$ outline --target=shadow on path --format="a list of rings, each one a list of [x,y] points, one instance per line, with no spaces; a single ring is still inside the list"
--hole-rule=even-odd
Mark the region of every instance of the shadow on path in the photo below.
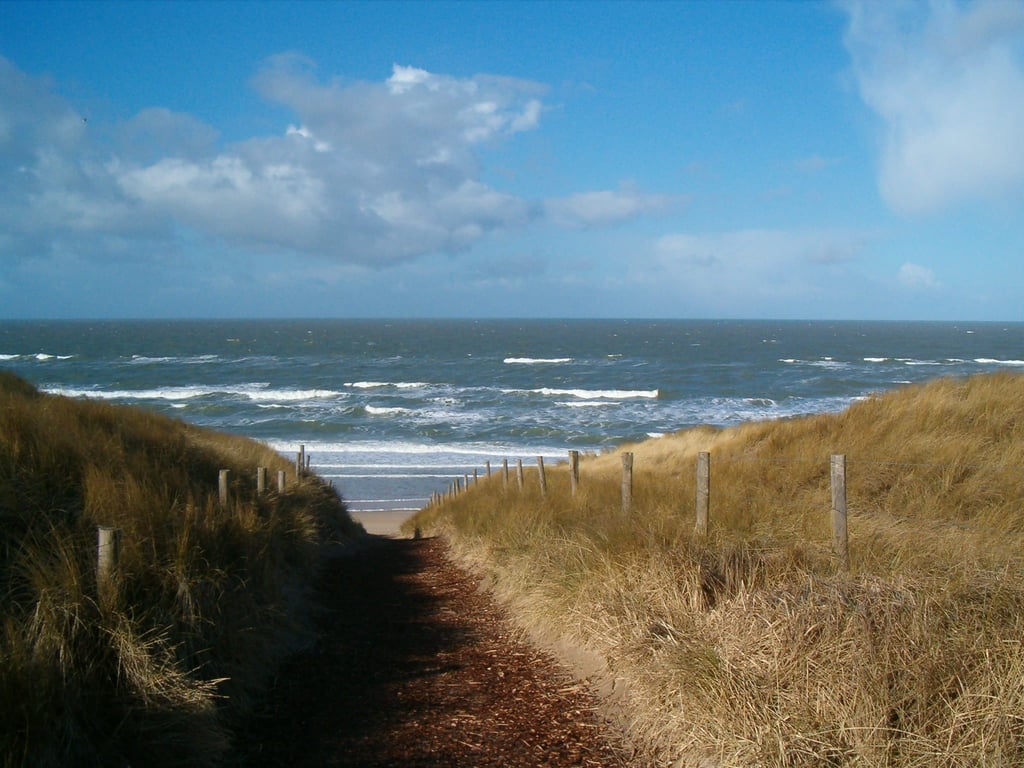
[[[266,706],[259,712],[239,749],[242,764],[259,768],[273,766],[446,766],[617,766],[622,764],[602,737],[593,701],[545,656],[514,638],[500,610],[478,588],[475,580],[444,557],[444,541],[373,538],[363,549],[332,561],[318,587],[324,608],[317,645],[283,667]]]

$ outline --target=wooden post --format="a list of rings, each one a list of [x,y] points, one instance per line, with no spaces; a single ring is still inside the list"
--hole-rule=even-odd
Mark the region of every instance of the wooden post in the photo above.
[[[479,480],[478,475],[478,471],[475,467],[473,470],[473,482],[474,486],[477,485],[477,484]]]
[[[277,474],[277,488],[279,493],[284,492],[286,484],[286,474],[284,470],[279,470]]]
[[[633,479],[633,452],[627,452],[622,454],[622,511],[624,515],[629,514],[632,503]]]
[[[509,472],[508,459],[506,458],[502,461],[503,467],[502,471],[503,479],[503,487],[507,487],[509,479]]]
[[[219,499],[221,506],[227,506],[229,501],[229,484],[230,470],[222,469],[219,473]]]
[[[569,450],[569,463],[570,485],[571,495],[575,497],[579,482],[579,450]]]
[[[546,476],[543,456],[537,456],[538,480],[541,494],[545,496],[547,487],[546,482]]]
[[[522,461],[521,459],[517,459],[516,472],[517,470],[517,479],[519,490],[523,490],[524,484],[524,475]]]
[[[257,495],[263,495],[267,489],[267,483],[268,467],[257,467]]]
[[[847,520],[846,467],[846,455],[834,454],[831,458],[831,478],[832,506],[831,513],[832,523],[833,553],[837,556],[841,570],[845,571],[849,569],[848,533]]]
[[[97,587],[102,598],[111,583],[116,570],[119,554],[121,533],[119,529],[107,526],[98,526],[97,531]]]
[[[710,482],[710,452],[699,452],[697,458],[696,499],[696,519],[695,530],[698,535],[706,535],[708,530]]]
[[[492,473],[491,470],[491,464],[490,460],[486,460],[488,461],[485,461],[486,475],[488,477],[490,477]]]

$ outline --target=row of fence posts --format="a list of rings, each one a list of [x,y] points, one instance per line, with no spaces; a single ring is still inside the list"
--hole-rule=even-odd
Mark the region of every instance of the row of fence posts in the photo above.
[[[117,566],[121,540],[121,530],[111,526],[97,526],[97,584],[101,593],[108,588]],[[230,500],[230,469],[221,469],[218,476],[218,500],[221,507],[227,507]],[[305,452],[305,446],[301,445],[296,457],[296,476],[300,477],[309,470],[311,457]],[[256,471],[257,496],[262,496],[268,491],[268,468],[260,465]],[[277,470],[277,492],[284,493],[286,485],[286,471]]]
[[[846,457],[842,454],[835,454],[830,458],[832,550],[837,559],[840,567],[844,571],[849,569],[849,552],[847,518],[846,473]],[[709,452],[698,452],[696,467],[695,532],[701,535],[707,535],[710,515],[711,484],[710,479],[711,456]],[[625,451],[622,455],[621,503],[623,515],[627,515],[631,512],[633,497],[633,453]],[[431,497],[431,503],[438,504],[446,498],[452,498],[470,488],[470,477],[468,473],[463,476],[464,483],[457,479],[453,481],[446,494],[436,493]],[[570,493],[575,498],[580,484],[579,451],[569,450]],[[547,481],[543,456],[537,456],[538,483],[542,496],[547,494]],[[516,459],[516,477],[519,490],[524,489],[524,476],[522,460]],[[503,486],[509,486],[509,464],[506,458],[502,463]],[[490,461],[485,464],[487,477],[492,476]],[[472,478],[474,485],[478,480],[478,472],[474,469]]]

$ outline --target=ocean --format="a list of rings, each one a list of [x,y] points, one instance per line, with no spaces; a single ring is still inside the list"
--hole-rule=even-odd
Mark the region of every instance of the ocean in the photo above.
[[[204,426],[262,440],[292,460],[303,444],[315,471],[338,488],[352,511],[386,511],[403,517],[426,504],[432,492],[446,490],[452,481],[492,463],[565,459],[567,450],[596,451],[701,424],[719,425],[837,411],[872,393],[934,378],[1003,370],[1024,370],[1024,323],[934,323],[749,321],[501,320],[221,320],[213,321],[0,321],[0,364],[47,392],[138,406]]]

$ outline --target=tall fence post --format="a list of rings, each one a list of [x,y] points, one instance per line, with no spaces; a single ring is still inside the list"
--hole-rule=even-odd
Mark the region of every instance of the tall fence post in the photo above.
[[[223,469],[219,471],[219,499],[221,506],[227,506],[229,501],[229,486],[230,470]]]
[[[262,495],[266,492],[267,488],[268,467],[257,467],[257,494]]]
[[[624,515],[629,514],[632,503],[633,479],[633,452],[627,452],[622,454],[622,511]]]
[[[296,476],[297,478],[301,477],[305,470],[307,465],[306,462],[305,444],[300,444],[296,457]]]
[[[846,456],[841,454],[832,454],[831,459],[831,481],[832,503],[831,513],[833,548],[833,552],[837,556],[841,570],[845,571],[849,570],[849,559],[847,515],[846,470]]]
[[[700,535],[706,535],[708,530],[710,483],[710,452],[699,452],[697,456],[696,501],[696,517],[695,532]]]
[[[517,459],[516,468],[518,488],[522,492],[524,485],[524,474],[523,470],[522,459]]]
[[[277,489],[279,493],[283,493],[285,489],[286,481],[286,474],[284,470],[278,470],[277,475]]]
[[[569,463],[570,485],[571,495],[575,496],[578,488],[579,480],[579,450],[569,450]]]
[[[506,457],[502,462],[503,487],[507,487],[509,479],[509,469],[508,460]]]
[[[99,596],[103,599],[110,588],[117,565],[119,554],[121,533],[120,529],[108,526],[97,526],[97,586]]]
[[[473,485],[475,486],[478,484],[479,480],[478,470],[475,467],[473,470]]]
[[[543,456],[537,456],[538,477],[540,490],[542,495],[546,495],[547,486],[546,481],[546,476]]]
[[[486,476],[489,478],[490,477],[492,473],[490,460],[486,460],[485,463]]]

